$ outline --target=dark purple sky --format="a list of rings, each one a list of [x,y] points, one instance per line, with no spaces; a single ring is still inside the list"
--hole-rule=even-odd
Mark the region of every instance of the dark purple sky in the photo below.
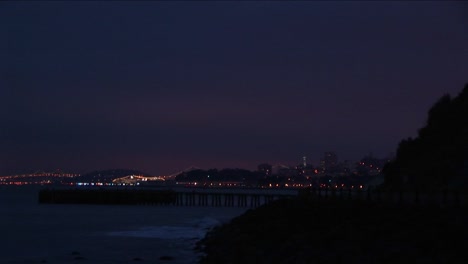
[[[443,94],[457,95],[468,80],[468,4],[461,2],[314,2],[165,2],[77,2],[0,2],[0,175],[32,170],[61,168],[67,171],[84,172],[97,169],[118,168],[135,168],[154,174],[168,174],[192,165],[204,168],[238,167],[252,169],[261,162],[297,164],[304,154],[315,165],[325,151],[335,151],[340,159],[357,160],[370,152],[379,158],[395,151],[400,139],[416,135],[417,129],[424,125],[428,108]]]

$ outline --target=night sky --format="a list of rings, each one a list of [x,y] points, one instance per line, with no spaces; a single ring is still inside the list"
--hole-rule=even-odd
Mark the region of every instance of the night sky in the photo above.
[[[335,151],[340,160],[357,160],[370,153],[381,158],[395,151],[400,140],[417,134],[417,130],[424,125],[429,107],[444,94],[457,95],[468,80],[468,4],[461,2],[317,2],[313,1],[295,2],[150,2],[0,2],[0,175],[31,171],[60,169],[71,172],[84,172],[101,169],[118,168],[138,169],[156,175],[169,174],[190,166],[205,168],[254,168],[262,162],[297,165],[304,154],[315,165],[325,151]]]

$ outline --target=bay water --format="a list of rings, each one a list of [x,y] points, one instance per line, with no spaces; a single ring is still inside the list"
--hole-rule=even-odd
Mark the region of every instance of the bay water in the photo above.
[[[140,261],[147,263],[197,263],[201,253],[194,251],[195,243],[206,235],[207,231],[217,225],[224,223],[245,212],[249,208],[229,207],[189,207],[167,206],[52,204],[38,204],[38,195],[41,186],[0,186],[0,263],[136,263]]]

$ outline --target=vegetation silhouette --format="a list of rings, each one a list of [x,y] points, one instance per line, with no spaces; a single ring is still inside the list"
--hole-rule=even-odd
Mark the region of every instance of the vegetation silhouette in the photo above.
[[[465,189],[468,185],[468,82],[458,96],[452,98],[447,94],[441,97],[430,109],[428,113],[428,118],[425,126],[419,130],[416,138],[410,138],[400,141],[397,151],[395,159],[386,164],[383,170],[385,179],[384,186],[390,189],[408,189],[429,190],[452,189]]]

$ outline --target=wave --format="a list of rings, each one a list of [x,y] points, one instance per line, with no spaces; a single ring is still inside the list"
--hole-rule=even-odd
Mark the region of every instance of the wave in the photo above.
[[[109,232],[108,235],[113,236],[139,237],[144,238],[174,239],[180,239],[197,240],[202,239],[209,230],[216,226],[222,223],[216,219],[209,217],[205,217],[200,219],[196,219],[188,222],[184,225],[176,226],[170,226],[166,225],[160,226],[148,226],[142,227],[136,230],[122,231]]]

